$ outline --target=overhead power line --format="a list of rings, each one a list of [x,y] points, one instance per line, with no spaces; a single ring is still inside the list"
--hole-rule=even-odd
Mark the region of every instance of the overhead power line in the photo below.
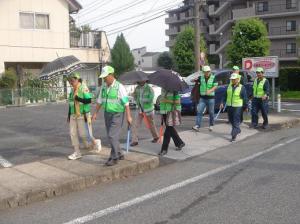
[[[113,1],[114,0],[105,0],[107,1],[103,1],[102,4],[98,5],[97,4],[93,6],[88,9],[86,9],[83,13],[79,12],[79,16],[82,17],[93,12],[97,10],[99,10],[99,8],[104,6]]]
[[[107,12],[102,14],[100,17],[98,16],[88,19],[82,22],[83,23],[95,23],[93,22],[98,21],[107,17],[115,14],[126,10],[127,9],[131,8],[139,4],[143,3],[148,0],[140,0],[136,1],[136,0],[129,3],[112,10],[108,11]]]

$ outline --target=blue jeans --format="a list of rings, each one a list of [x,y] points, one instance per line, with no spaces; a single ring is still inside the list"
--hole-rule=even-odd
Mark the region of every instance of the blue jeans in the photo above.
[[[252,116],[252,122],[251,120],[252,126],[256,127],[258,124],[258,119],[259,119],[258,115],[259,111],[261,111],[263,119],[263,125],[266,126],[268,125],[268,100],[263,100],[259,98],[253,98],[252,103],[252,112],[251,110]]]
[[[230,122],[232,126],[232,130],[231,132],[232,138],[236,138],[236,137],[241,131],[240,127],[241,119],[242,107],[232,107],[230,106],[226,108],[228,112],[229,122]]]
[[[208,108],[209,116],[210,122],[209,120],[209,125],[212,126],[214,125],[214,115],[215,99],[206,99],[200,98],[199,103],[197,107],[196,125],[199,127],[201,127],[201,125],[203,114],[205,107]]]

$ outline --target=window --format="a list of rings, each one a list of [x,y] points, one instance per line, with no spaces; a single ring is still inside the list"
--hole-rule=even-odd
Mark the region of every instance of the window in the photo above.
[[[229,82],[230,72],[222,72],[214,74],[216,75],[216,81],[217,81],[219,85],[224,85],[229,84]]]
[[[141,61],[138,61],[138,65],[141,65]]]
[[[296,31],[296,21],[292,20],[294,21],[287,21],[286,24],[286,30],[289,31]]]
[[[296,4],[297,4],[296,0],[286,0],[286,7],[287,9],[291,9],[296,8]]]
[[[50,29],[49,19],[49,15],[47,14],[36,13],[26,12],[20,12],[20,27],[24,29]]]
[[[258,2],[257,5],[257,11],[259,12],[263,12],[268,11],[268,2]]]
[[[268,33],[269,31],[269,23],[267,22],[265,22],[266,27],[267,31]]]
[[[286,46],[286,53],[288,53],[292,54],[296,53],[296,43],[287,43]]]

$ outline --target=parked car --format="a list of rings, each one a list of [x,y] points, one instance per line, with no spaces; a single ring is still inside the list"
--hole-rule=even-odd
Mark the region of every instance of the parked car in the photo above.
[[[218,88],[216,89],[215,96],[215,110],[218,110],[225,93],[225,92],[230,80],[229,79],[232,72],[233,71],[228,69],[225,69],[221,70],[213,70],[212,72],[216,77],[216,79],[218,83]],[[195,114],[197,109],[197,105],[191,100],[191,92],[194,85],[193,79],[194,80],[199,76],[198,72],[193,74],[185,78],[185,80],[189,86],[189,88],[185,91],[180,94],[181,97],[182,113],[191,113]],[[246,88],[248,95],[249,96],[252,90],[253,82],[255,77],[255,73],[246,70],[242,70],[241,69],[240,74],[242,74],[244,78],[244,85]]]

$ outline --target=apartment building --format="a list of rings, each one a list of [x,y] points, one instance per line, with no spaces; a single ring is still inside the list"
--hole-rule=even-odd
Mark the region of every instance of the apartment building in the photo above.
[[[146,69],[146,71],[150,70],[151,71],[157,69],[158,65],[158,59],[161,52],[147,52],[147,51],[146,47],[140,47],[142,48],[138,48],[131,50],[132,55],[133,53],[134,61],[135,65],[137,69],[141,69],[145,71]]]
[[[88,66],[88,69],[82,71],[84,78],[90,81],[89,85],[96,85],[97,81],[96,72],[98,70],[99,60],[105,63],[110,60],[110,48],[106,37],[105,32],[95,31],[87,32],[83,33],[77,30],[70,29],[73,22],[72,15],[77,13],[83,7],[75,0],[0,0],[0,73],[10,67],[16,67],[18,75],[28,72],[32,74],[38,75],[40,70],[46,63],[63,56],[73,55],[79,59]]]
[[[268,36],[271,41],[270,55],[278,56],[282,65],[292,65],[298,60],[299,54],[299,46],[297,42],[297,36],[299,35],[300,21],[300,5],[299,0],[212,0],[207,0],[205,5],[200,12],[201,16],[200,20],[201,32],[203,33],[209,48],[209,54],[215,54],[219,55],[221,67],[228,63],[225,52],[226,48],[231,41],[232,31],[232,27],[236,21],[241,19],[257,17],[262,19],[266,24],[268,32]],[[166,20],[166,23],[169,27],[165,34],[169,36],[169,41],[165,42],[167,47],[172,47],[177,34],[188,24],[193,24],[193,0],[188,1],[184,1],[184,6],[169,12],[169,16]]]

